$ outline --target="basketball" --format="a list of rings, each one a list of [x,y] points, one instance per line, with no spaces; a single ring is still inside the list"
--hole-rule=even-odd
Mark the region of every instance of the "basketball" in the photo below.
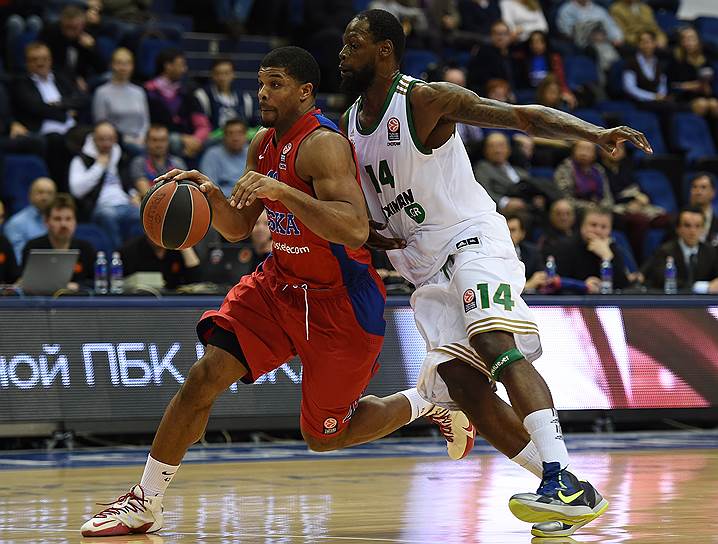
[[[211,224],[212,216],[211,208],[205,195],[201,192],[197,183],[187,180],[176,181],[168,180],[154,186],[145,196],[142,202],[140,211],[143,228],[152,242],[167,249],[184,249],[192,247],[204,238]]]

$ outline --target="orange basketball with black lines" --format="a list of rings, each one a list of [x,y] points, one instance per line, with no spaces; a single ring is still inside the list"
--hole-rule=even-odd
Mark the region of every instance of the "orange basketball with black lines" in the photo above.
[[[207,233],[211,224],[212,216],[211,208],[205,194],[200,191],[198,183],[188,180],[182,180],[178,182],[173,180],[167,180],[152,187],[145,196],[142,202],[140,211],[143,228],[152,242],[167,249],[184,249],[192,247],[202,240]]]

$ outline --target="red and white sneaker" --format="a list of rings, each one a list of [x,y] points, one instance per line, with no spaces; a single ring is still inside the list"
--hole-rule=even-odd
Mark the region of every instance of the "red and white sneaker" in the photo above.
[[[131,488],[129,492],[110,503],[102,504],[109,507],[96,514],[81,526],[82,537],[100,537],[124,535],[135,533],[152,533],[161,529],[163,522],[163,510],[160,497],[147,497],[142,487],[138,484]]]
[[[449,457],[454,460],[460,460],[467,456],[473,447],[476,435],[476,430],[465,414],[461,411],[452,411],[435,405],[426,415],[432,422],[438,425],[441,432],[447,442],[447,448]]]

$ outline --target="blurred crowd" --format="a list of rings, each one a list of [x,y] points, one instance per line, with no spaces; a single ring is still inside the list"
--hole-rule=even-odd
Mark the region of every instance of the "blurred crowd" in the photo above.
[[[536,103],[566,111],[602,126],[630,125],[646,133],[656,153],[650,158],[628,147],[611,156],[588,142],[548,141],[518,132],[457,125],[478,179],[506,218],[519,256],[526,266],[527,291],[546,293],[599,293],[609,267],[614,290],[664,290],[669,261],[674,263],[678,290],[718,293],[718,221],[715,214],[718,130],[718,18],[678,19],[679,0],[263,0],[212,0],[211,9],[197,2],[137,0],[0,0],[0,24],[5,31],[0,54],[0,285],[16,282],[29,249],[72,248],[81,250],[73,282],[92,281],[94,252],[120,250],[127,275],[137,271],[161,272],[168,289],[201,282],[232,283],[272,251],[268,230],[261,221],[250,241],[230,245],[213,231],[197,248],[171,252],[155,246],[142,234],[138,206],[157,176],[173,168],[199,168],[228,193],[245,168],[247,145],[257,126],[256,69],[263,53],[277,43],[293,43],[311,50],[322,67],[321,107],[335,120],[353,98],[338,94],[337,57],[346,23],[361,9],[383,8],[397,15],[408,37],[403,72],[430,81],[446,81],[466,87],[488,98],[516,104]],[[375,254],[375,263],[391,291],[409,292],[412,288],[394,272],[385,254]],[[188,29],[219,33],[204,52]]]

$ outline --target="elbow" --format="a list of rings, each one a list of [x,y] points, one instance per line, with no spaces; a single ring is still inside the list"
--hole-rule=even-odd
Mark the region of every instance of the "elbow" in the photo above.
[[[366,242],[368,238],[369,234],[369,228],[368,223],[364,222],[351,230],[344,243],[345,246],[352,250],[356,250],[361,248]]]

